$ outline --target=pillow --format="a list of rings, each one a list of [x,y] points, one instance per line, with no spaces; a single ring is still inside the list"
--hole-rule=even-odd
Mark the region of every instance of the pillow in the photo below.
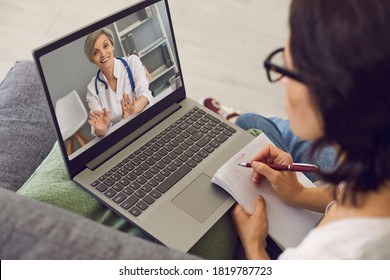
[[[68,210],[108,226],[128,233],[134,235],[149,239],[140,230],[132,226],[123,219],[81,189],[72,181],[68,177],[57,141],[52,150],[47,157],[27,181],[18,191],[18,193]],[[230,215],[228,213],[219,220],[219,221],[190,251],[190,253],[208,259],[233,259],[237,238],[230,219]]]
[[[18,61],[8,73],[0,86],[0,187],[15,191],[24,183],[47,155],[55,141],[55,135],[51,121],[51,117],[48,108],[43,89],[36,71],[33,61]]]

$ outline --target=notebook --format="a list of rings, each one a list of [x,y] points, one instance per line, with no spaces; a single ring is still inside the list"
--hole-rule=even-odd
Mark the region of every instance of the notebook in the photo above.
[[[286,204],[279,199],[274,192],[268,180],[263,180],[259,188],[254,186],[251,180],[252,168],[246,168],[236,165],[242,162],[249,162],[265,144],[273,144],[266,135],[263,133],[254,139],[220,168],[212,179],[212,182],[226,190],[241,205],[242,205],[247,212],[252,213],[255,211],[255,199],[257,195],[262,195],[266,202],[266,209],[269,222],[269,236],[283,249],[290,247],[296,247],[312,229],[316,226],[323,216],[323,214],[303,209],[294,208]],[[296,172],[299,181],[306,187],[316,187],[302,172]]]
[[[181,68],[167,0],[146,0],[126,8],[32,51],[41,78],[65,164],[70,178],[82,188],[129,222],[138,227],[155,240],[171,248],[186,252],[219,220],[235,202],[225,191],[211,183],[211,177],[226,161],[254,138],[249,134],[187,97],[183,74]],[[122,92],[116,92],[110,87],[104,85],[105,77],[95,64],[91,63],[84,53],[84,43],[88,35],[102,28],[108,28],[114,35],[114,49],[109,61],[113,63],[115,73],[124,73],[118,78],[118,87],[123,86],[128,92],[132,90],[131,75],[134,80],[134,95],[146,94],[151,100],[141,112],[119,120],[110,119],[109,130],[102,136],[97,136],[88,121],[88,114],[92,109],[91,101],[95,100],[101,111],[110,104],[120,103]],[[142,65],[137,71],[132,63],[138,60]]]

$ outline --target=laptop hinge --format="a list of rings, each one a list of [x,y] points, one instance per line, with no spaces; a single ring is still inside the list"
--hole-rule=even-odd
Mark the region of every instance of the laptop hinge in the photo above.
[[[158,124],[171,115],[181,108],[180,104],[175,103],[159,114],[142,126],[116,144],[87,164],[86,167],[92,170],[94,170],[113,156],[143,135]]]

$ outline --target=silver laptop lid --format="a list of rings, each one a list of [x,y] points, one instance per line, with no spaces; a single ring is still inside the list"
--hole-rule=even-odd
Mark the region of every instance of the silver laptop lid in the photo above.
[[[161,112],[185,98],[185,92],[169,9],[167,0],[145,0],[78,30],[33,51],[33,55],[40,75],[51,112],[57,135],[70,178],[72,178],[99,155],[108,150],[114,154],[122,148],[121,144],[129,133],[137,129]],[[113,67],[112,74],[121,76],[116,85],[109,84],[108,74],[109,65]],[[144,102],[136,107],[139,112],[134,113],[133,100],[137,100],[142,96]],[[107,125],[106,131],[99,129],[95,122]],[[88,115],[91,111],[96,112],[92,117]]]

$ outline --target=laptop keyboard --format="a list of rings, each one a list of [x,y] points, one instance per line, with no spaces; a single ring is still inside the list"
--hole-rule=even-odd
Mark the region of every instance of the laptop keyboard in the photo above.
[[[91,185],[110,198],[130,213],[137,217],[165,193],[205,158],[214,151],[231,136],[236,132],[234,128],[226,124],[196,106],[188,113],[118,164],[95,181]]]

